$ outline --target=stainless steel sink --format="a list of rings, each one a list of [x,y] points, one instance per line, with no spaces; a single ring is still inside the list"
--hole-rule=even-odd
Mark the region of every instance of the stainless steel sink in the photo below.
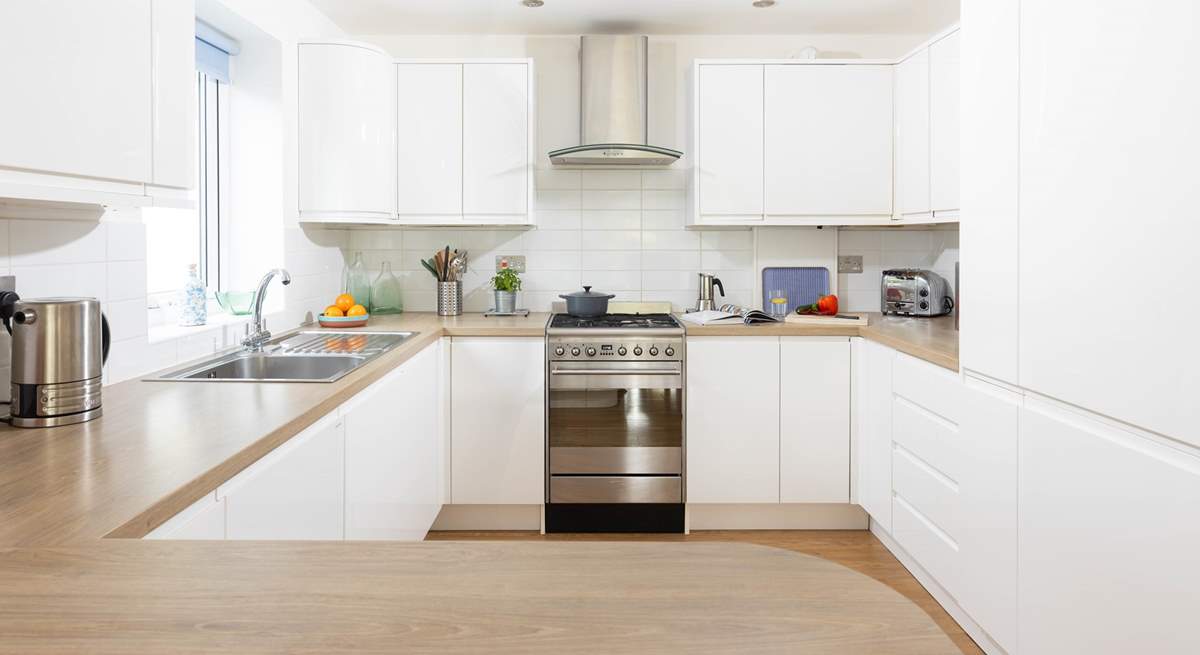
[[[174,381],[227,381],[292,382],[332,382],[397,346],[415,334],[410,332],[370,333],[311,331],[303,331],[289,335],[285,335],[261,352],[236,351],[178,368],[152,379]]]

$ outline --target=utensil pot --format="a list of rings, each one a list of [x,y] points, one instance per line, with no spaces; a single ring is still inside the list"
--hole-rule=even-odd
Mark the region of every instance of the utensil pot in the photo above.
[[[437,304],[437,314],[440,316],[457,316],[463,313],[462,307],[463,305],[461,281],[456,280],[454,281],[440,281],[437,283],[438,287]]]

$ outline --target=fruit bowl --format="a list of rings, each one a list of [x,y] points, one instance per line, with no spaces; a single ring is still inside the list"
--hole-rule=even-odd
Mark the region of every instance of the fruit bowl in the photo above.
[[[361,327],[366,325],[369,318],[369,314],[354,316],[326,316],[322,314],[317,317],[321,327],[328,328],[346,328]]]

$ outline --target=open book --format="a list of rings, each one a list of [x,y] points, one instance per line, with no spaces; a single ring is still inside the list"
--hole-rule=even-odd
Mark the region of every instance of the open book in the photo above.
[[[779,320],[760,310],[744,308],[733,304],[726,304],[721,306],[719,310],[710,310],[687,313],[680,316],[682,320],[699,325],[706,325],[738,323],[750,324],[779,322]]]

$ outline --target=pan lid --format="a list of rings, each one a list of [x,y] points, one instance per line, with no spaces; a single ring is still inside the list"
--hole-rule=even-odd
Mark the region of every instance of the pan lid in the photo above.
[[[560,295],[559,297],[563,299],[611,299],[615,297],[615,294],[609,294],[591,291],[591,286],[585,285],[583,287],[583,291],[578,291],[567,294]]]

